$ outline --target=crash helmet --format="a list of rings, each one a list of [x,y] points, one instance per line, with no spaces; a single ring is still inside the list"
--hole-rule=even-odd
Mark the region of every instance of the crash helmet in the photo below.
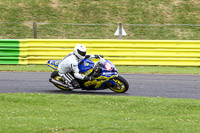
[[[80,60],[84,59],[86,54],[86,47],[84,45],[80,44],[76,44],[75,48],[74,49],[74,55]]]

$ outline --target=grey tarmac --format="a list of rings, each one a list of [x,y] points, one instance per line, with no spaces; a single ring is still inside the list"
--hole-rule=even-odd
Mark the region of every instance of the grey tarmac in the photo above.
[[[71,91],[63,91],[58,89],[52,84],[48,80],[50,76],[51,72],[0,72],[0,93],[42,93],[65,94],[83,94],[96,95],[129,96],[133,96],[156,97],[180,98],[200,99],[200,75],[188,75],[166,74],[119,74],[123,77],[129,82],[129,90],[125,93],[121,94],[113,92],[109,90],[88,91],[79,89]]]

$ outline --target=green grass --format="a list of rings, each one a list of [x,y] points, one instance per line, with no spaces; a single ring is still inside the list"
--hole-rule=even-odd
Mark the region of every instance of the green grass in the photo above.
[[[83,0],[85,1],[69,0],[62,1],[56,0],[14,0],[10,1],[0,0],[0,13],[1,11],[0,22],[13,22],[24,23],[22,24],[8,24],[0,23],[0,38],[13,38],[18,39],[33,38],[33,30],[32,22],[38,22],[38,38],[45,38],[55,39],[59,38],[68,39],[74,39],[85,38],[90,39],[94,38],[118,39],[114,34],[118,26],[119,21],[124,24],[199,24],[200,18],[199,12],[200,8],[198,0],[122,0]],[[128,35],[123,38],[126,39],[189,39],[187,40],[195,39],[199,39],[200,32],[199,27],[189,26],[154,26],[150,27],[138,26],[131,26],[123,25]],[[85,26],[75,26],[63,24],[61,23],[76,24],[112,24],[114,25],[99,26],[95,25]],[[50,24],[43,24],[45,23],[52,23]],[[59,23],[61,24],[54,24]]]
[[[121,96],[117,97],[113,96],[103,96],[71,95],[42,94],[39,93],[35,94],[0,94],[0,121],[1,127],[0,131],[3,133],[19,133],[32,132],[30,133],[47,132],[78,132],[82,133],[88,132],[92,133],[97,132],[114,132],[112,133],[121,132],[125,132],[129,133],[132,132],[145,133],[149,132],[160,133],[167,132],[181,133],[185,132],[190,133],[198,133],[200,130],[200,101],[191,99],[179,99],[157,98],[133,97],[127,97]]]
[[[154,73],[171,74],[200,74],[200,67],[176,67],[158,66],[116,66],[118,71],[121,73]],[[21,71],[38,72],[50,72],[54,70],[45,65],[0,65],[0,71]]]

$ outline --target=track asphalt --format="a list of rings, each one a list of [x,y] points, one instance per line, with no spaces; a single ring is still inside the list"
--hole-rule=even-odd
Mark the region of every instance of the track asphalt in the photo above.
[[[58,89],[52,84],[48,80],[50,76],[51,72],[0,72],[0,93],[45,93],[68,94],[76,94],[103,95],[107,95],[120,96],[118,95],[127,96],[134,96],[157,97],[180,98],[200,99],[200,75],[184,75],[164,74],[119,74],[123,77],[129,82],[129,89],[126,93],[122,94],[115,93],[109,90],[89,91],[84,90],[64,91]]]

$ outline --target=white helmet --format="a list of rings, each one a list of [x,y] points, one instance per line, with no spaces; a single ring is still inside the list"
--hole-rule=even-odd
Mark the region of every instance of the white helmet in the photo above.
[[[86,47],[84,45],[80,44],[76,44],[76,45],[74,49],[74,53],[77,58],[81,60],[85,58],[86,52]]]

